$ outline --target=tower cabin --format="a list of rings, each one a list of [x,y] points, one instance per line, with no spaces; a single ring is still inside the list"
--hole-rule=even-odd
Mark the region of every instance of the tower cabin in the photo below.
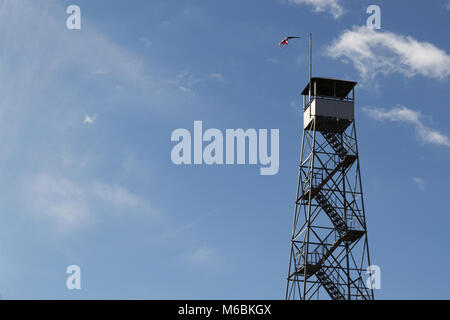
[[[304,130],[314,130],[322,132],[342,133],[350,125],[354,119],[354,88],[357,83],[355,82],[336,79],[313,77],[302,93],[303,97],[304,119]]]

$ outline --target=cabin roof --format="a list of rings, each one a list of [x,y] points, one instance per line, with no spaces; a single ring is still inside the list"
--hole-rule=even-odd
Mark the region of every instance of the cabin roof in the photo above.
[[[310,80],[313,84],[311,94],[318,96],[328,96],[333,97],[344,98],[348,96],[352,89],[356,86],[357,82],[328,78],[314,77]],[[301,95],[309,95],[309,88],[310,84],[309,82],[303,91]],[[314,94],[314,82],[316,85],[316,91]]]

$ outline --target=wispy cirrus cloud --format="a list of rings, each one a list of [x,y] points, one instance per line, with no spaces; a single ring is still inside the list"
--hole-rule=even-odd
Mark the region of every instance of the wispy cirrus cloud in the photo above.
[[[108,73],[102,70],[95,70],[97,71],[92,71],[91,74],[94,75],[105,75]]]
[[[223,83],[225,82],[225,80],[222,74],[218,73],[212,73],[208,76],[211,78]]]
[[[146,48],[150,48],[153,44],[153,42],[146,37],[143,36],[139,38],[139,40]]]
[[[266,61],[273,64],[278,64],[280,62],[279,59],[272,57],[268,57],[267,56]]]
[[[449,0],[444,4],[444,8],[447,8],[445,9],[450,10],[450,0]]]
[[[191,87],[200,83],[203,81],[200,77],[198,77],[192,73],[188,71],[185,71],[178,73],[173,81],[170,82],[177,84],[178,83]]]
[[[343,7],[341,6],[340,1],[342,0],[288,0],[288,2],[292,4],[303,5],[307,5],[312,6],[315,12],[324,12],[326,11],[333,15],[334,18],[337,19],[343,15],[345,11]]]
[[[217,72],[204,75],[195,75],[188,71],[184,71],[178,73],[173,79],[168,81],[169,84],[177,86],[178,90],[184,94],[191,97],[196,97],[198,94],[198,86],[203,85],[209,80],[213,80],[221,83],[226,85],[227,82],[222,74]]]
[[[425,125],[422,119],[423,117],[421,113],[403,106],[398,106],[390,110],[373,107],[363,107],[363,110],[372,118],[379,121],[387,120],[394,122],[401,122],[409,124],[413,126],[416,132],[422,141],[435,145],[440,146],[450,147],[450,138],[446,135]]]
[[[191,252],[187,256],[187,261],[192,265],[202,267],[206,267],[213,266],[217,267],[222,261],[222,260],[218,253],[216,249],[208,245],[204,245],[197,248]]]
[[[116,43],[103,33],[96,31],[92,24],[88,33],[84,30],[67,30],[63,22],[66,18],[64,5],[57,1],[38,2],[27,0],[1,1],[0,20],[0,42],[9,44],[0,52],[1,69],[0,82],[3,92],[0,104],[0,124],[2,128],[1,144],[6,131],[10,132],[8,138],[4,143],[4,150],[9,149],[8,145],[14,146],[28,144],[27,140],[18,140],[20,135],[32,128],[37,129],[34,134],[36,138],[53,130],[52,140],[54,144],[63,137],[63,132],[74,130],[84,116],[85,110],[95,107],[108,109],[108,96],[114,90],[113,83],[122,83],[143,97],[150,97],[156,100],[166,94],[150,75],[146,66],[150,64],[132,51]],[[100,74],[106,81],[97,81]],[[42,146],[43,150],[49,145],[48,141]],[[14,116],[14,124],[7,119]],[[86,16],[82,22],[89,22]],[[84,118],[88,124],[91,119]],[[86,87],[90,88],[88,95]],[[31,147],[37,146],[36,142]]]
[[[415,177],[413,178],[412,179],[413,183],[416,184],[420,191],[425,191],[425,180],[421,178]]]
[[[193,97],[197,96],[197,93],[192,89],[188,88],[184,86],[179,86],[178,88],[180,92],[181,92],[191,97]]]
[[[128,213],[132,210],[137,210],[146,212],[151,214],[155,213],[148,201],[133,193],[123,186],[96,181],[92,182],[84,182],[51,173],[41,172],[28,178],[23,184],[23,193],[25,197],[27,209],[37,218],[43,218],[54,223],[60,231],[70,231],[76,228],[88,225],[95,220],[98,205],[108,208],[110,212],[119,211]]]
[[[37,217],[49,219],[64,229],[85,225],[91,222],[100,203],[107,205],[131,204],[136,201],[131,192],[127,193],[123,186],[118,186],[95,180],[102,188],[93,186],[83,181],[89,173],[82,170],[91,153],[101,157],[108,146],[98,150],[100,135],[91,131],[83,135],[85,127],[80,126],[80,122],[92,126],[98,116],[84,113],[91,107],[107,109],[110,101],[106,96],[114,93],[114,83],[122,83],[144,97],[149,91],[157,97],[160,88],[149,74],[147,67],[151,62],[145,61],[135,53],[111,40],[107,35],[96,30],[92,23],[88,33],[84,30],[66,30],[64,23],[66,17],[64,5],[58,1],[39,2],[28,0],[12,1],[1,1],[0,20],[0,41],[7,44],[0,53],[1,66],[0,85],[4,89],[0,103],[0,123],[2,130],[0,142],[4,151],[0,157],[1,172],[14,172],[16,181],[24,170],[29,170],[24,186],[10,198],[11,203],[24,206]],[[73,173],[79,170],[77,180],[56,174],[63,169]],[[68,147],[75,156],[64,156],[59,160],[55,155]],[[16,148],[24,151],[8,155],[7,150]],[[97,78],[101,75],[109,80],[100,83]],[[89,22],[86,16],[82,23]],[[32,135],[33,139],[22,138]],[[2,161],[1,156],[10,158]],[[80,168],[74,168],[75,161]],[[16,121],[10,122],[11,116]],[[54,171],[48,172],[49,166]]]
[[[49,99],[47,94],[65,96],[64,98],[76,100],[81,104],[87,99],[83,85],[88,82],[94,86],[100,87],[99,80],[85,77],[86,74],[97,77],[102,76],[136,89],[144,95],[149,91],[151,96],[160,97],[164,92],[160,85],[161,81],[155,81],[148,68],[152,63],[125,47],[116,43],[103,33],[97,31],[92,23],[88,32],[84,29],[75,31],[66,29],[60,21],[66,17],[60,13],[65,11],[63,5],[57,1],[50,1],[43,3],[28,0],[12,1],[2,1],[0,15],[0,41],[8,44],[0,54],[0,58],[4,63],[0,77],[0,84],[7,94],[3,95],[1,104],[9,104],[9,100],[14,100],[15,109],[32,106],[36,110],[36,105],[43,100],[48,103]],[[83,22],[88,24],[88,18],[84,17]],[[23,96],[23,92],[30,93]],[[106,85],[102,89],[107,90]]]
[[[419,75],[431,78],[439,79],[443,79],[450,75],[450,56],[443,50],[428,42],[422,42],[411,37],[385,31],[376,31],[363,26],[344,31],[339,38],[326,48],[326,54],[335,59],[341,59],[345,62],[352,62],[354,66],[359,72],[362,77],[366,79],[373,79],[378,74],[388,75],[394,73],[399,73],[407,77]]]
[[[134,194],[124,187],[119,185],[112,185],[98,182],[93,187],[92,194],[101,200],[109,203],[116,206],[125,207],[147,207],[147,202],[135,194]]]
[[[90,116],[86,114],[85,116],[84,123],[85,124],[94,124],[94,122],[95,122],[97,118],[97,114],[95,114],[91,116]]]
[[[43,217],[53,221],[58,228],[64,228],[64,229],[89,223],[90,219],[91,213],[83,188],[65,178],[59,178],[40,173],[35,176],[26,183],[25,188],[26,202],[31,212],[35,213],[39,217]]]
[[[173,80],[169,80],[169,84],[177,86],[178,90],[179,91],[188,96],[193,97],[197,96],[197,93],[195,89],[194,90],[195,86],[203,82],[203,79],[200,78],[188,71],[185,71],[178,73]]]

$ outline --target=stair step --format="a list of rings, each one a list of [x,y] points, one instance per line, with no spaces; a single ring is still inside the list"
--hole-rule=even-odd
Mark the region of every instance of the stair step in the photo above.
[[[313,187],[312,190],[312,198],[315,198],[322,187],[333,177],[336,172],[342,168],[346,168],[350,167],[357,158],[356,156],[347,154],[342,160],[329,174],[317,187]],[[309,194],[310,190],[307,190],[307,191],[303,193],[301,197],[297,200],[298,204],[301,200],[305,200],[309,199]]]
[[[328,278],[328,277],[322,269],[319,269],[316,273],[316,277],[333,300],[345,300],[345,299],[344,295],[340,292],[338,288],[331,279]]]
[[[323,136],[335,151],[341,159],[343,159],[347,153],[347,150],[343,147],[341,142],[339,138],[336,134],[332,133],[323,133]]]

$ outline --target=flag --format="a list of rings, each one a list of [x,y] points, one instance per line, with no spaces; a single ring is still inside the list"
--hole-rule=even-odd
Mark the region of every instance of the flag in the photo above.
[[[279,43],[279,46],[282,47],[284,45],[288,45],[289,41],[289,40],[293,39],[297,39],[301,37],[292,36],[288,36],[290,37],[287,37]]]

